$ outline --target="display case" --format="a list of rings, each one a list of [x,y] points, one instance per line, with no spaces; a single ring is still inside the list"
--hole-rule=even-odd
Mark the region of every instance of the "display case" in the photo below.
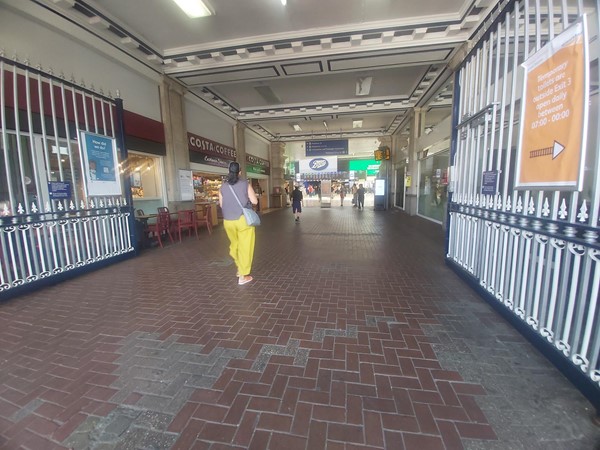
[[[219,196],[219,192],[222,182],[222,177],[217,175],[193,174],[193,180],[195,199],[196,201],[211,202],[218,202]]]

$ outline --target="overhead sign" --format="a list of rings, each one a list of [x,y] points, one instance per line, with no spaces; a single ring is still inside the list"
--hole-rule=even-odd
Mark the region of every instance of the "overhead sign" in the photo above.
[[[320,140],[306,141],[305,146],[305,156],[309,157],[312,156],[320,156],[343,155],[348,155],[348,139],[341,139],[339,140]]]
[[[525,70],[522,104],[520,139],[517,167],[516,187],[523,189],[532,188],[574,190],[581,189],[586,144],[588,109],[588,57],[587,30],[584,16],[522,64]]]

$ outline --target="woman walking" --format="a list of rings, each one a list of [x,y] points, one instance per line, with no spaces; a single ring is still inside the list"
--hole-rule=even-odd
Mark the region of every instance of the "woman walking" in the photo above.
[[[256,195],[248,181],[239,179],[240,167],[238,162],[231,162],[226,180],[221,187],[219,193],[219,203],[222,209],[224,227],[230,242],[230,253],[237,267],[238,284],[242,285],[250,282],[254,279],[250,275],[252,266],[255,242],[255,228],[247,225],[240,203],[246,206],[249,202],[255,205],[259,202]],[[239,204],[233,194],[239,199]]]

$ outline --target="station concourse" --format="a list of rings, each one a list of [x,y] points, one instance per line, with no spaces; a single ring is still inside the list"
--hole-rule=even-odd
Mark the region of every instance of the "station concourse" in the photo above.
[[[288,207],[265,214],[258,231],[252,284],[238,286],[223,227],[173,245],[147,250],[138,257],[0,304],[0,449],[343,449],[511,449],[594,450],[600,445],[600,429],[592,424],[594,409],[569,381],[451,270],[444,264],[444,235],[439,225],[399,212],[335,207],[306,207],[298,225]]]

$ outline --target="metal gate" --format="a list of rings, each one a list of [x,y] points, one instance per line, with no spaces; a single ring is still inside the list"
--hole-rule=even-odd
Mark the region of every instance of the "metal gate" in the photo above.
[[[598,3],[573,0],[523,0],[508,2],[485,34],[478,37],[475,46],[456,74],[453,148],[451,158],[452,191],[449,204],[447,262],[475,284],[482,293],[511,317],[549,350],[556,360],[565,362],[592,390],[596,406],[600,405],[598,386],[600,382],[600,244],[599,240],[600,176],[598,101]],[[589,132],[584,136],[585,162],[580,188],[576,190],[528,188],[517,188],[517,165],[524,75],[521,64],[585,15],[588,27],[589,58],[587,86],[589,93]],[[495,192],[486,194],[485,174],[490,174],[496,183]]]
[[[122,160],[126,155],[122,135],[122,103],[100,93],[41,70],[0,55],[0,297],[7,297],[28,289],[69,276],[91,267],[133,254],[131,231],[131,209],[123,194],[103,196],[97,190],[90,192],[90,177],[93,168],[84,151],[83,136],[97,136],[102,142],[120,149]],[[106,166],[105,171],[120,182],[121,177],[115,157],[114,176]],[[111,152],[106,152],[107,160]]]

